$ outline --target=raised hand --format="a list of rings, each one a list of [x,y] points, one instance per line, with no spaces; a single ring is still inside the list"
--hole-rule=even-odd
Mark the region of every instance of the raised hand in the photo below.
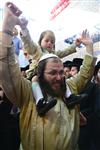
[[[85,30],[82,32],[81,39],[80,39],[82,43],[86,46],[92,44],[93,44],[92,38],[90,36],[88,31],[86,30],[88,29]]]
[[[87,29],[83,31],[80,38],[78,39],[79,41],[80,42],[86,46],[86,51],[91,55],[93,55],[93,42],[91,37],[90,36],[88,31],[87,30]]]
[[[11,13],[16,16],[19,17],[21,15],[22,11],[14,4],[10,2],[7,2],[5,6],[5,8],[8,8],[10,12]]]
[[[14,4],[10,2],[8,2],[5,4],[4,13],[3,25],[2,29],[3,31],[7,30],[12,31],[15,25],[20,25],[20,21],[18,17],[22,14],[22,11]]]

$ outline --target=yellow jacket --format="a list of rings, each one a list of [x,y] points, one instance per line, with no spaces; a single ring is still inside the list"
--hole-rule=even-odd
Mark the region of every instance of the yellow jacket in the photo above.
[[[77,144],[79,132],[79,109],[77,105],[76,107],[71,110],[68,109],[65,104],[60,97],[58,98],[57,99],[57,104],[43,117],[39,117],[37,113],[36,108],[34,97],[32,91],[32,89],[31,82],[21,76],[20,70],[18,65],[16,61],[15,60],[14,53],[12,45],[2,45],[2,48],[0,48],[0,78],[3,88],[3,89],[10,100],[19,107],[21,111],[20,114],[20,123],[21,139],[22,145],[24,150],[76,150],[77,148]],[[80,72],[76,77],[66,80],[66,84],[68,84],[70,89],[72,93],[77,93],[81,91],[92,76],[94,68],[94,60],[91,56],[87,55],[86,54],[84,61],[83,66],[80,71]]]

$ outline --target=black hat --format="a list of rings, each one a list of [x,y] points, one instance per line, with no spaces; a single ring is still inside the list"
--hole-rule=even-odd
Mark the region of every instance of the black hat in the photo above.
[[[75,58],[74,57],[73,62],[79,64],[77,65],[81,66],[83,62],[83,59],[81,58]]]
[[[80,70],[80,66],[82,65],[83,59],[81,58],[74,58],[72,63],[72,67],[77,67],[78,71]]]
[[[67,67],[71,68],[72,62],[73,61],[68,60],[63,63],[64,67]]]

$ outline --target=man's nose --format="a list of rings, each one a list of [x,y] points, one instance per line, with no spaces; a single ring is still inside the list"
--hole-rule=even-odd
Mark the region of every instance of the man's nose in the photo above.
[[[57,72],[56,78],[57,80],[61,80],[62,79],[62,75],[58,73]]]

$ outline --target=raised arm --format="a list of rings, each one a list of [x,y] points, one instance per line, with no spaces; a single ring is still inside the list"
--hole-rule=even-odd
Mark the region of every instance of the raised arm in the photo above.
[[[21,31],[21,35],[20,33],[21,37],[21,38],[23,42],[25,51],[29,52],[27,53],[33,56],[33,59],[38,60],[42,54],[42,52],[40,48],[32,39],[30,35],[29,31],[27,27],[28,21],[27,22],[26,18],[22,18],[20,19],[21,25],[20,23]]]
[[[32,58],[35,59],[38,57],[39,54],[39,58],[42,54],[42,52],[39,46],[33,41],[31,37],[28,29],[27,28],[28,21],[24,18],[22,18],[21,21],[22,22],[21,29],[21,37],[24,43],[24,47],[27,52],[34,57]],[[63,50],[59,50],[55,51],[56,55],[57,55],[61,58],[62,58],[76,52],[76,47],[80,45],[81,42],[77,40],[76,39],[75,43],[72,44]]]
[[[86,54],[84,59],[83,64],[79,72],[74,78],[69,78],[71,79],[67,80],[68,84],[71,84],[72,85],[72,89],[74,89],[74,92],[76,88],[76,93],[81,91],[85,86],[88,81],[91,80],[91,79],[93,75],[95,64],[96,60],[97,59],[93,57],[93,42],[89,35],[90,34],[86,31],[88,30],[86,30],[82,32],[82,36],[80,40],[81,40],[81,41],[86,47]]]
[[[4,91],[8,97],[11,101],[13,103],[20,107],[25,99],[27,91],[25,92],[26,87],[29,86],[29,82],[24,79],[21,75],[20,69],[18,64],[15,58],[14,49],[12,41],[12,32],[15,25],[19,25],[20,23],[19,18],[18,18],[22,12],[12,3],[9,2],[5,4],[4,16],[2,30],[2,39],[0,50],[0,83],[2,86]],[[25,88],[23,91],[23,87]],[[31,89],[30,90],[31,92]]]
[[[67,56],[76,52],[76,47],[80,45],[81,43],[82,42],[78,39],[76,39],[76,41],[74,43],[67,47],[63,50],[58,50],[54,53],[61,58],[63,58]]]

